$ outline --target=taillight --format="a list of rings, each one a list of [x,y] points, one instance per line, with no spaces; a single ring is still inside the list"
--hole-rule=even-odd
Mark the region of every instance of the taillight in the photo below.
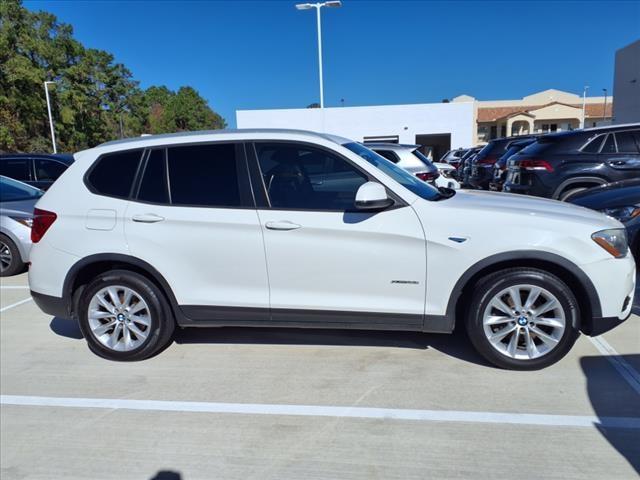
[[[480,159],[476,161],[477,164],[490,165],[491,165],[495,164],[498,158],[497,156],[487,156],[485,157]]]
[[[34,209],[33,224],[31,230],[31,239],[32,243],[38,243],[43,237],[47,231],[55,221],[57,217],[56,213],[36,208]]]
[[[436,180],[439,176],[439,174],[436,170],[436,172],[424,172],[416,173],[416,177],[417,177],[421,180],[426,182]]]
[[[548,172],[553,172],[554,170],[553,168],[547,161],[538,159],[524,159],[526,160],[521,160],[517,163],[520,167],[522,169],[530,171],[540,171],[544,170]]]

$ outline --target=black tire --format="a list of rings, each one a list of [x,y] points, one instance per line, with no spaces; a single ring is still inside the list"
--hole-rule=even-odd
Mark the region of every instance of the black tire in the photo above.
[[[140,274],[125,270],[114,270],[97,276],[83,291],[78,303],[78,317],[80,327],[90,349],[97,355],[110,360],[121,361],[135,361],[147,359],[164,349],[172,341],[172,337],[175,327],[175,321],[170,307],[162,291],[152,281]],[[127,287],[136,292],[144,301],[148,305],[150,317],[149,333],[143,343],[136,348],[128,351],[116,351],[102,344],[96,337],[91,330],[88,317],[89,306],[92,299],[98,292],[104,288],[115,285]]]
[[[491,363],[501,368],[513,370],[537,370],[552,365],[564,357],[569,351],[579,336],[579,328],[580,311],[576,298],[568,286],[558,277],[545,271],[532,268],[513,268],[499,271],[484,277],[475,285],[467,313],[466,324],[468,336],[478,352]],[[485,310],[494,297],[505,289],[516,285],[529,285],[543,288],[556,297],[560,304],[565,316],[565,330],[554,348],[540,357],[525,360],[512,358],[496,349],[488,339],[483,326],[483,318]]]
[[[0,234],[0,249],[5,250],[1,252],[10,255],[10,263],[4,268],[0,269],[0,277],[6,277],[15,275],[24,271],[26,264],[21,259],[20,253],[16,245],[10,238],[3,234]]]
[[[576,194],[586,190],[591,187],[576,187],[572,188],[569,188],[565,190],[560,194],[558,199],[561,201],[567,201]]]

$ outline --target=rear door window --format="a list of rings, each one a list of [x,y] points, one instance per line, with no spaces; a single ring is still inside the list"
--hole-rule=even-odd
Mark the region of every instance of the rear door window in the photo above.
[[[10,158],[6,159],[0,160],[0,174],[13,179],[21,181],[31,181],[31,174],[30,169],[31,159],[27,158]]]
[[[140,149],[106,154],[101,156],[91,169],[87,178],[90,189],[95,193],[118,198],[129,198],[135,177],[138,170],[143,150]]]
[[[172,205],[215,207],[239,207],[244,206],[241,197],[240,185],[239,162],[236,153],[236,144],[232,143],[194,145],[168,148],[168,172],[170,196]]]
[[[57,161],[46,159],[39,159],[37,158],[34,160],[35,166],[36,179],[39,181],[54,181],[65,171],[67,167],[63,164]]]
[[[617,147],[618,153],[626,153],[639,154],[639,146],[637,142],[640,138],[640,131],[635,132],[633,131],[628,131],[626,132],[619,132],[615,134],[616,138]]]

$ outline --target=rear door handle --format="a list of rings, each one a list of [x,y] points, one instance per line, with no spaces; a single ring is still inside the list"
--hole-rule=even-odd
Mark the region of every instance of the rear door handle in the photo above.
[[[276,230],[285,231],[294,230],[302,227],[300,225],[292,222],[286,221],[270,221],[265,224],[266,228],[272,230]]]
[[[133,215],[131,219],[135,222],[142,223],[156,223],[164,220],[165,218],[161,216],[154,214],[151,213],[147,214],[141,214]]]

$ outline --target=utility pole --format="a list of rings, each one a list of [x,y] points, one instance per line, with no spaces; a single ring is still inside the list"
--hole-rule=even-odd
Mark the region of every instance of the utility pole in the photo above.
[[[56,142],[55,135],[54,126],[52,116],[50,100],[48,88],[48,84],[56,84],[52,81],[45,81],[44,84],[48,113],[50,127],[53,149],[53,153],[56,154],[57,152]]]
[[[299,10],[308,10],[314,8],[316,9],[317,17],[317,29],[318,51],[319,78],[320,98],[320,109],[324,108],[323,78],[322,59],[322,46],[321,23],[321,8],[323,7],[338,8],[342,6],[341,1],[337,0],[331,0],[320,3],[310,3],[298,4],[294,7]]]
[[[584,86],[583,93],[582,114],[581,120],[581,124],[580,128],[583,129],[585,128],[585,120],[586,112],[585,114],[586,108],[586,97],[587,91],[589,88],[589,86]]]

